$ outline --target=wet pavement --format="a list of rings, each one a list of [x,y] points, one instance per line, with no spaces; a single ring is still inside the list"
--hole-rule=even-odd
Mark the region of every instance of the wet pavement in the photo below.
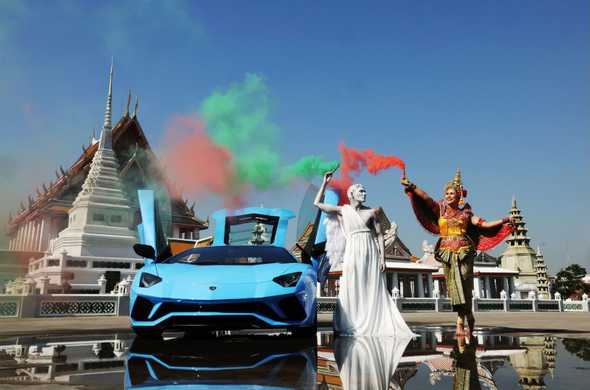
[[[163,340],[142,340],[129,333],[69,336],[26,336],[0,339],[0,389],[143,389],[147,388],[210,389],[425,389],[584,389],[590,373],[590,337],[586,335],[567,335],[540,333],[501,333],[497,328],[481,329],[471,339],[456,339],[451,328],[413,327],[419,337],[412,339],[335,337],[329,329],[320,330],[316,337],[298,338],[283,333],[232,334],[224,333],[205,338],[185,337],[181,334],[166,334]]]

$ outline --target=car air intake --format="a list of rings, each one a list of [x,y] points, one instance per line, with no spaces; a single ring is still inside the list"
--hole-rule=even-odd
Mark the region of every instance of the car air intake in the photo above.
[[[284,313],[288,320],[295,320],[300,321],[305,319],[306,315],[305,311],[302,305],[298,299],[294,296],[290,296],[283,299],[279,302],[279,307]]]
[[[138,296],[136,299],[131,315],[132,318],[137,321],[144,321],[148,320],[148,317],[153,307],[153,303],[145,298]]]

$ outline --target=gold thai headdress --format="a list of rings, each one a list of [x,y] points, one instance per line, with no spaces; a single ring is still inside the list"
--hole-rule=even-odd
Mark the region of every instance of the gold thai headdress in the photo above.
[[[457,168],[455,175],[452,181],[448,182],[445,188],[449,188],[451,187],[455,189],[457,193],[459,193],[460,196],[459,205],[462,206],[465,204],[465,199],[463,199],[467,196],[467,192],[462,183],[461,173],[459,168]]]

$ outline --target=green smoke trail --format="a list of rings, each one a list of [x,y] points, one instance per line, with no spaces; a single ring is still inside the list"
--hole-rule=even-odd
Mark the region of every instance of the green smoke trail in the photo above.
[[[310,180],[315,177],[321,176],[327,172],[336,170],[340,164],[336,161],[324,161],[321,157],[310,155],[302,158],[292,165],[285,167],[281,173],[281,182],[288,182],[294,179],[299,178]]]
[[[227,148],[232,154],[236,176],[233,180],[238,193],[246,186],[252,185],[259,190],[264,190],[276,185],[283,185],[298,178],[309,180],[337,167],[337,162],[327,162],[316,156],[308,156],[287,167],[282,167],[282,162],[275,146],[281,130],[270,119],[271,108],[272,104],[268,88],[263,78],[256,74],[247,74],[243,82],[233,85],[226,91],[216,91],[203,102],[200,108],[201,115],[206,125],[207,132],[215,144]]]
[[[225,92],[217,91],[207,98],[203,103],[200,110],[206,124],[207,132],[216,144],[223,146],[230,150],[234,157],[237,182],[254,184],[258,189],[267,189],[272,185],[276,177],[280,161],[274,145],[279,133],[278,127],[270,120],[271,102],[266,83],[260,75],[252,74],[247,74],[243,83],[233,85]]]

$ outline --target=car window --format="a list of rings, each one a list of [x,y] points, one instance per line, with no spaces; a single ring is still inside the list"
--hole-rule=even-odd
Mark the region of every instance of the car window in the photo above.
[[[199,265],[249,265],[279,263],[297,263],[298,261],[284,248],[269,246],[219,246],[217,247],[207,247],[190,249],[167,259],[163,263],[183,263]]]

